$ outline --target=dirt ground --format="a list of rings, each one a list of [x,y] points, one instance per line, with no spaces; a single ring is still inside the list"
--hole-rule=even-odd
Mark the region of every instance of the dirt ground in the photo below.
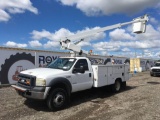
[[[10,87],[6,87],[0,88],[0,120],[160,120],[160,77],[150,77],[149,72],[142,72],[144,73],[139,73],[133,76],[127,83],[126,90],[121,91],[120,93],[114,94],[109,91],[109,87],[104,87],[104,88],[88,90],[81,92],[76,93],[72,95],[71,102],[67,109],[55,112],[50,111],[47,107],[45,102],[39,101],[28,100],[18,95],[14,89]]]

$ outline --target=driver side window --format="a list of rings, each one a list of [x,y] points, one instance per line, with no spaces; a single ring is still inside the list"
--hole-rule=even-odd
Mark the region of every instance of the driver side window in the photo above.
[[[88,64],[86,59],[82,59],[78,60],[74,67],[74,68],[79,69],[81,68],[82,65],[85,71],[86,71],[90,70],[88,68]]]

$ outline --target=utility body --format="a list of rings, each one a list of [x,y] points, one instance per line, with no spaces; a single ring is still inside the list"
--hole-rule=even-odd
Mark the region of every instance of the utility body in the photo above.
[[[72,93],[88,89],[95,87],[96,88],[104,86],[111,85],[114,92],[118,92],[126,85],[126,81],[130,79],[129,69],[129,65],[124,64],[120,65],[91,65],[91,62],[88,57],[88,54],[80,48],[77,44],[82,41],[83,41],[85,37],[101,32],[115,28],[118,28],[122,26],[134,23],[134,32],[141,33],[145,32],[145,25],[148,20],[147,14],[144,16],[136,19],[130,22],[118,24],[101,28],[100,29],[75,35],[70,37],[66,37],[65,40],[63,38],[60,42],[61,47],[68,50],[70,50],[74,53],[69,57],[62,57],[58,58],[50,64],[45,68],[38,68],[21,71],[17,77],[18,81],[16,85],[12,85],[17,91],[21,95],[27,98],[37,99],[42,100],[46,100],[48,107],[52,110],[58,110],[64,108],[70,100],[70,97]],[[71,40],[76,38],[81,40],[75,43],[72,43]]]

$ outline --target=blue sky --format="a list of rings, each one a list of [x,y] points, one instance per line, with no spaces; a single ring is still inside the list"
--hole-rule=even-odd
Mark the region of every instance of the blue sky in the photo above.
[[[119,1],[115,0],[99,0],[95,1],[91,0],[0,0],[0,46],[25,48],[58,51],[63,51],[60,48],[59,42],[61,38],[83,32],[119,23],[127,22],[137,17],[141,16],[145,14],[149,14],[149,21],[147,24],[147,29],[146,33],[140,34],[133,34],[131,29],[131,25],[120,28],[115,29],[97,34],[85,39],[85,42],[82,42],[79,44],[84,50],[89,51],[91,48],[95,54],[120,56],[135,57],[135,52],[137,57],[154,58],[160,58],[160,0],[123,0]]]

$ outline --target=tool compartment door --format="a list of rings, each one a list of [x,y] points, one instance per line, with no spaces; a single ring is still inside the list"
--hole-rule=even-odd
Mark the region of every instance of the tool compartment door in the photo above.
[[[114,82],[113,76],[114,78],[113,71],[113,66],[108,66],[107,69],[107,77],[108,83],[107,84],[109,85],[114,84],[115,80]]]
[[[93,68],[94,78],[94,85],[92,86],[97,87],[99,87],[106,86],[108,82],[106,81],[108,81],[107,76],[107,66],[105,66],[93,65],[92,68]]]
[[[131,75],[129,74],[130,70],[129,68],[130,66],[129,65],[125,65],[124,70],[124,81],[126,81],[130,79]]]

